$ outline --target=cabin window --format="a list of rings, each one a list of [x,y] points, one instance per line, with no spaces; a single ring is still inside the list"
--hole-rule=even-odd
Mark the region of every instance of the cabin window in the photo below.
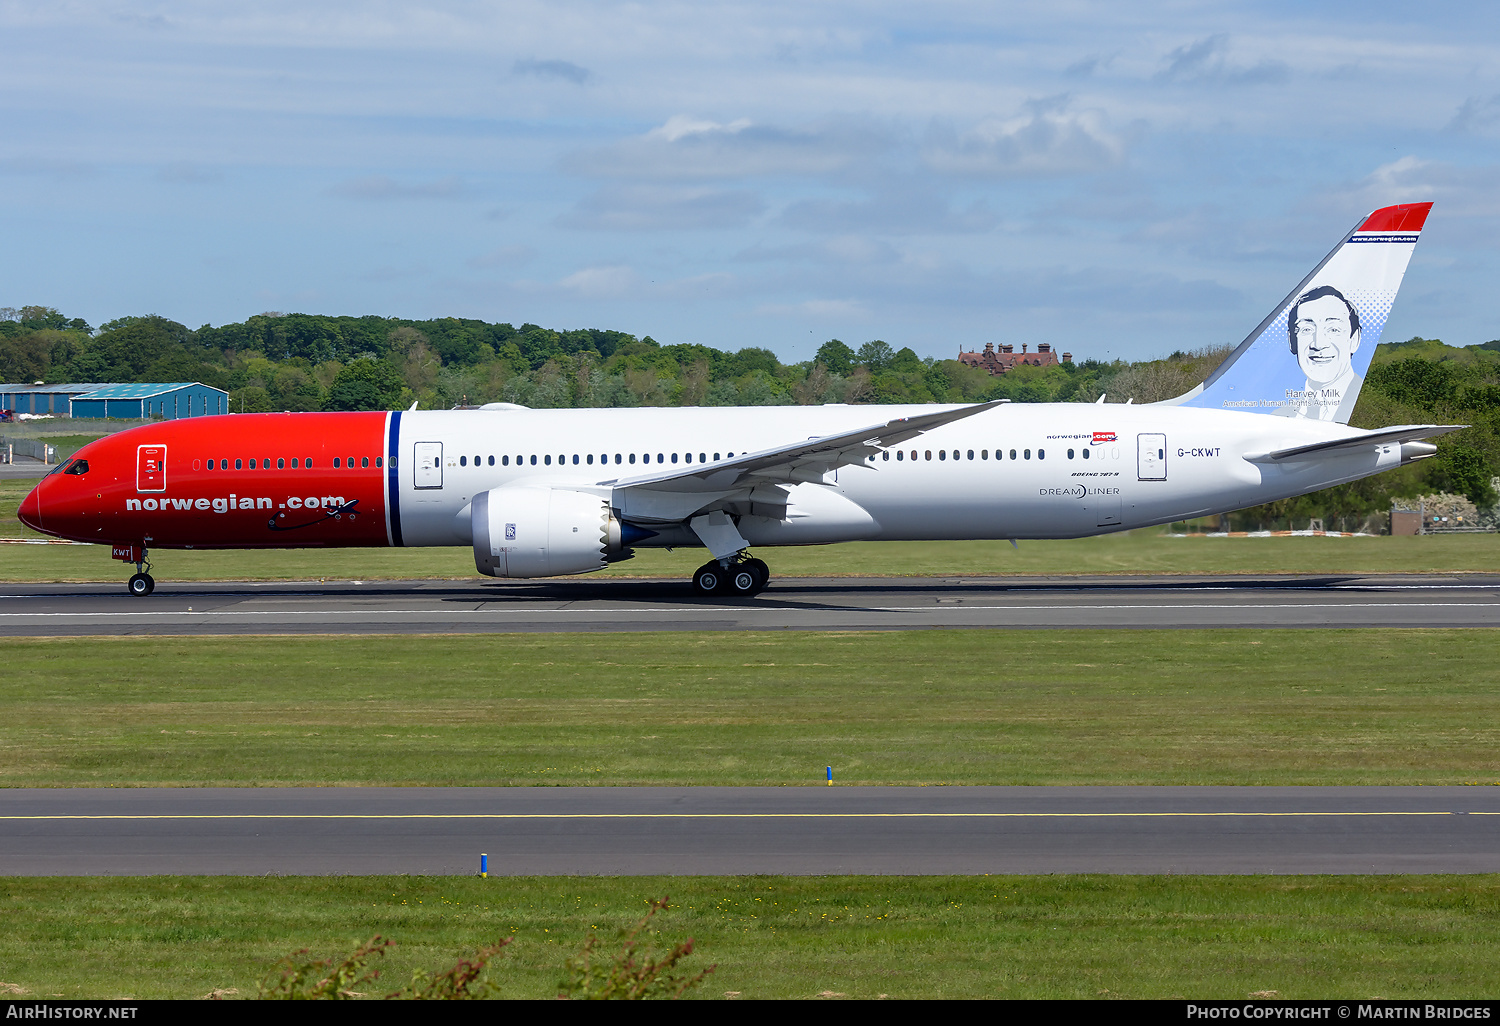
[[[1082,458],[1086,460],[1090,458],[1090,449],[1082,449]]]
[[[1027,461],[1031,459],[1031,451],[1029,448],[1024,450],[1024,457]]]
[[[925,457],[929,462],[932,458],[932,451],[928,449],[925,453]]]
[[[215,461],[211,459],[207,461],[207,470],[213,470]]]
[[[707,461],[706,453],[699,453],[699,464],[703,463]]]
[[[510,462],[508,454],[501,457],[501,464],[504,466],[508,466]]]
[[[622,455],[616,452],[614,459],[615,464],[619,465],[622,461]]]
[[[285,458],[278,458],[276,462],[277,462],[277,469],[285,469]]]
[[[572,457],[572,462],[574,465],[578,465],[580,461],[579,455],[575,454]]]
[[[975,454],[973,450],[967,450],[967,459],[972,461],[975,457]]]
[[[1045,449],[1038,449],[1038,454],[1037,459],[1041,460],[1045,459]]]
[[[674,452],[671,456],[671,463],[675,465],[678,463],[678,454]]]
[[[636,455],[632,452],[629,456],[629,463],[633,465],[636,463]]]
[[[1013,460],[1017,459],[1017,452],[1014,448],[1009,451],[1009,459]]]
[[[242,470],[242,460],[238,458],[235,461],[235,470]]]
[[[888,450],[882,452],[881,456],[883,461],[889,461],[890,457],[890,454]]]
[[[594,456],[592,453],[587,455],[587,465],[594,465]]]
[[[530,458],[530,465],[534,466],[537,465],[537,457],[533,454]]]
[[[714,461],[718,461],[720,458],[720,454],[715,452],[714,457]]]
[[[939,460],[947,460],[947,450],[938,450]]]
[[[496,461],[495,456],[491,455],[487,457],[487,466],[496,466]]]
[[[383,457],[377,456],[375,459],[375,464],[377,468],[381,468],[383,461]],[[396,457],[394,455],[389,463],[392,468],[396,467]]]
[[[313,467],[313,462],[311,458],[304,458],[303,464],[305,468],[310,469]]]
[[[467,460],[466,456],[460,456],[460,466],[467,466]]]
[[[982,460],[987,460],[989,457],[987,448],[980,451]]]
[[[897,450],[896,457],[898,461],[904,460],[904,451]]]
[[[333,457],[333,465],[334,469],[340,469],[341,465],[341,458],[337,457]]]
[[[1075,450],[1071,448],[1067,450],[1067,457],[1070,461],[1075,458]]]
[[[552,462],[552,458],[550,454],[544,455],[544,465],[550,466]]]
[[[665,462],[664,454],[658,452],[657,457],[657,463],[661,464]],[[674,455],[674,463],[675,461],[675,453]]]

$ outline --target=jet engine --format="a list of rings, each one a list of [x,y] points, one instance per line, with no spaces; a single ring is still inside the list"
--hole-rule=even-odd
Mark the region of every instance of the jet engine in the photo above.
[[[475,562],[479,573],[494,577],[529,578],[582,573],[600,569],[610,562],[629,557],[629,550],[623,548],[622,534],[647,534],[615,520],[607,498],[569,489],[516,486],[492,489],[474,496],[471,507],[471,524]]]

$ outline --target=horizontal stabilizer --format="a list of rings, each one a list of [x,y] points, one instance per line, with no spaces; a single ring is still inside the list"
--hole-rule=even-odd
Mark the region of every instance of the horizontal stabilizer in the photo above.
[[[1468,425],[1407,425],[1366,432],[1354,436],[1264,453],[1247,455],[1245,459],[1250,462],[1265,464],[1319,459],[1356,451],[1375,445],[1399,444],[1438,436],[1462,429]]]

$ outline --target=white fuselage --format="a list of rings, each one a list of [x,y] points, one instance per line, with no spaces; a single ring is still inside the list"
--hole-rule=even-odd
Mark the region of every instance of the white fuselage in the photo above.
[[[1154,405],[1006,404],[889,447],[870,460],[830,471],[818,481],[783,482],[786,516],[740,515],[739,530],[752,545],[817,544],[856,539],[983,539],[1080,537],[1230,511],[1356,479],[1400,465],[1400,445],[1387,445],[1301,463],[1249,463],[1246,456],[1354,435],[1345,425],[1237,412]],[[398,431],[401,542],[406,545],[470,545],[469,503],[480,491],[519,484],[575,488],[611,497],[621,519],[658,531],[639,545],[692,545],[697,540],[680,522],[692,509],[653,501],[650,492],[617,487],[639,477],[680,469],[952,407],[918,406],[821,406],[811,407],[585,409],[412,412],[401,415]],[[440,476],[418,469],[417,445],[441,445]]]

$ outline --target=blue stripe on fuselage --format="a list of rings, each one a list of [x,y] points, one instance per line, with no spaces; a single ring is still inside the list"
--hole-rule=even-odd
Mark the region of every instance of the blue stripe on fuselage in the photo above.
[[[400,412],[392,412],[389,418],[387,453],[387,504],[390,541],[393,546],[403,546],[399,500],[399,479],[397,457],[399,446]]]

